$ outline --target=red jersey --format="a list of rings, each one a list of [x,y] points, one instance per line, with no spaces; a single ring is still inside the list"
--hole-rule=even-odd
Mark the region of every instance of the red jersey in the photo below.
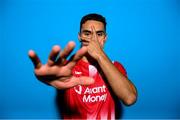
[[[80,60],[73,69],[73,75],[77,77],[82,76],[88,76],[94,78],[95,82],[94,84],[88,86],[84,86],[80,85],[74,87],[66,90],[62,99],[64,99],[64,103],[63,103],[66,110],[62,114],[63,118],[68,119],[115,119],[115,100],[114,100],[110,90],[109,91],[108,85],[103,78],[96,68],[95,66],[91,65],[88,63],[81,60]],[[113,63],[118,69],[122,74],[126,76],[126,72],[122,65],[121,64],[117,62],[113,62]]]

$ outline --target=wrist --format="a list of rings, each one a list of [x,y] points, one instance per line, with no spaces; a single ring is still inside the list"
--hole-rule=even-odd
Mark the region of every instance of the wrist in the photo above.
[[[99,64],[104,60],[108,59],[107,58],[107,57],[103,51],[102,52],[101,51],[99,55],[98,53],[97,59],[96,59]]]

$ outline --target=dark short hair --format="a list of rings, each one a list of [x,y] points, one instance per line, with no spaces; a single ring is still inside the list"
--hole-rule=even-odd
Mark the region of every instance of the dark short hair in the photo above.
[[[80,31],[81,33],[82,23],[83,25],[86,21],[91,20],[93,20],[101,22],[104,24],[105,32],[106,30],[106,23],[107,25],[105,17],[102,16],[102,15],[94,13],[90,13],[92,14],[88,14],[82,17],[80,24]]]

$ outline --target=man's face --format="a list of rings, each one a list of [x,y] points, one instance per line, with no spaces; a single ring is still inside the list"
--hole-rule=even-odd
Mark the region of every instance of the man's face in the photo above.
[[[80,32],[78,36],[78,37],[82,44],[82,46],[87,46],[89,42],[93,36],[94,35],[96,35],[98,41],[101,46],[102,47],[103,47],[106,40],[106,34],[104,26],[105,25],[101,22],[93,20],[89,20],[87,21],[83,24],[82,25],[81,31]],[[93,28],[94,26],[95,31],[93,32],[92,26]],[[86,38],[84,39],[81,38]]]

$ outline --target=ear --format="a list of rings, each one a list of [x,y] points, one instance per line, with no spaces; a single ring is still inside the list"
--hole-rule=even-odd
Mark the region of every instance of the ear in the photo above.
[[[107,38],[107,34],[104,38],[105,39],[102,39],[101,43],[100,43],[102,48],[104,48],[105,43],[106,43]]]
[[[106,35],[104,39],[104,43],[105,43],[108,37],[106,33]]]
[[[81,34],[82,33],[78,32],[78,40],[81,41]]]

